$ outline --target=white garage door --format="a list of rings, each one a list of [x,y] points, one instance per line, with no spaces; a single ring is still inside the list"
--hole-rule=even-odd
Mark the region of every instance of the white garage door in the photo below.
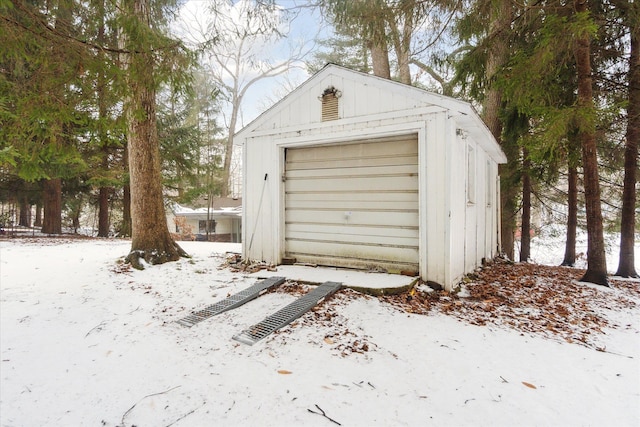
[[[406,135],[402,138],[362,141],[345,144],[287,149],[286,154],[285,187],[285,255],[298,261],[323,265],[368,268],[382,267],[390,271],[418,271],[419,258],[418,251],[418,152],[416,135]]]

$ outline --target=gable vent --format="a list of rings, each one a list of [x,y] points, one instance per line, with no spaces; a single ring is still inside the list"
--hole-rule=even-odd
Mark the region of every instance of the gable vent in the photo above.
[[[336,120],[339,118],[338,109],[338,100],[341,96],[341,92],[332,86],[325,90],[320,98],[322,103],[322,112],[321,121],[324,122],[325,121]]]

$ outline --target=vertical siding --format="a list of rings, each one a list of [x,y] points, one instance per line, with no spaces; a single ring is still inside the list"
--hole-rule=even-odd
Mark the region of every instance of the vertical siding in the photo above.
[[[476,144],[477,149],[476,160],[476,198],[476,213],[477,217],[476,224],[477,224],[475,232],[476,236],[476,257],[474,261],[474,269],[481,265],[482,261],[486,254],[485,250],[486,246],[486,234],[485,230],[486,220],[486,183],[485,179],[486,175],[486,155],[479,145]]]
[[[450,161],[451,167],[449,176],[450,186],[449,194],[450,202],[450,207],[449,211],[450,219],[450,237],[449,244],[450,250],[448,283],[454,284],[464,275],[465,271],[466,205],[466,196],[465,192],[466,184],[464,171],[466,147],[466,142],[461,135],[455,134],[455,128],[454,133],[450,143]]]
[[[437,113],[429,116],[426,126],[426,141],[424,145],[426,165],[420,170],[425,174],[424,191],[421,187],[421,198],[425,204],[425,214],[422,220],[426,222],[421,224],[426,230],[426,279],[445,285],[445,268],[446,262],[445,251],[449,249],[445,241],[448,212],[445,218],[445,210],[446,203],[445,192],[445,183],[447,179],[445,172],[446,156],[445,152],[446,142],[446,113]]]
[[[280,182],[280,177],[277,170],[278,163],[274,152],[273,145],[260,140],[249,140],[247,144],[246,156],[247,166],[244,170],[246,188],[252,192],[243,199],[244,226],[243,230],[244,236],[243,256],[248,259],[264,261],[272,263],[278,262],[275,250],[279,227],[274,225],[278,218],[277,211],[274,210],[278,202],[274,198],[278,196],[278,186]]]
[[[476,268],[478,256],[477,251],[478,229],[477,206],[478,195],[477,188],[477,172],[479,169],[477,164],[478,152],[478,148],[473,140],[469,137],[466,138],[464,172],[465,182],[471,178],[475,183],[475,194],[476,198],[474,203],[470,203],[468,194],[469,188],[469,184],[465,185],[465,201],[466,205],[465,212],[465,242],[464,246],[465,254],[465,272],[471,272]],[[470,178],[466,168],[469,163],[468,156],[470,155],[468,147],[472,147],[476,163],[475,171],[476,175]]]

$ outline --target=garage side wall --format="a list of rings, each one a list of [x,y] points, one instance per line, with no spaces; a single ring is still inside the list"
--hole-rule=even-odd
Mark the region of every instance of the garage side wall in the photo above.
[[[467,142],[462,133],[455,130],[451,138],[449,154],[450,174],[449,194],[450,202],[449,212],[450,222],[450,233],[448,245],[451,249],[448,267],[448,274],[447,283],[453,284],[458,283],[465,273],[465,252],[466,230],[466,152]]]
[[[497,241],[497,214],[496,195],[497,163],[470,137],[464,134],[461,139],[464,146],[464,161],[466,165],[465,181],[464,220],[465,237],[464,244],[464,272],[468,273],[482,265],[483,260],[490,260],[496,255]],[[458,201],[459,206],[464,204]]]
[[[423,152],[421,160],[423,177],[421,181],[420,195],[421,205],[421,222],[420,227],[423,232],[424,249],[422,255],[421,275],[423,279],[447,286],[447,272],[446,265],[450,255],[450,247],[448,243],[449,229],[449,205],[448,188],[450,181],[448,176],[449,144],[447,140],[450,133],[450,126],[447,122],[447,113],[430,114],[426,121],[426,141],[421,147]]]
[[[242,231],[243,251],[243,258],[258,261],[273,263],[279,262],[276,252],[279,229],[276,213],[279,205],[278,201],[280,180],[279,160],[274,145],[263,138],[248,138],[244,152],[244,167],[243,186],[245,190],[245,196],[243,200],[243,224]]]

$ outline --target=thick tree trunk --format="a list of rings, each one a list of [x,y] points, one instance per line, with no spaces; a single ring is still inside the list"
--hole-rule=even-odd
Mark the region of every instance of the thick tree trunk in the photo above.
[[[638,163],[638,146],[640,138],[640,24],[636,22],[630,25],[631,33],[631,53],[629,61],[628,81],[629,85],[629,104],[627,110],[627,127],[625,151],[624,178],[621,224],[621,233],[619,263],[615,275],[625,277],[639,277],[635,267],[634,245],[635,233],[635,209],[637,193],[636,186],[637,179],[636,174]],[[640,6],[636,4],[629,7],[635,7],[636,14],[630,14],[640,19]]]
[[[411,12],[404,15],[404,25],[402,28],[398,28],[395,22],[388,24],[393,26],[391,30],[392,34],[394,49],[396,54],[398,71],[398,80],[402,83],[409,85],[411,85],[410,61],[410,50],[411,36],[413,32],[413,27],[411,21]]]
[[[36,212],[35,216],[34,227],[42,227],[42,205],[39,201],[36,205],[35,210]]]
[[[508,32],[511,24],[512,12],[511,2],[507,0],[499,0],[492,9],[489,36],[490,40],[486,68],[486,77],[488,81],[488,87],[483,105],[483,119],[494,137],[503,148],[507,156],[508,164],[499,166],[499,171],[501,178],[500,200],[501,216],[501,249],[509,259],[514,260],[514,242],[515,222],[517,205],[516,200],[518,191],[513,178],[517,163],[517,150],[507,148],[502,138],[502,122],[500,118],[502,107],[502,91],[493,85],[493,81],[497,73],[507,60],[509,52]]]
[[[100,141],[102,145],[101,151],[102,157],[101,165],[105,172],[109,169],[109,162],[110,152],[107,135],[102,124],[108,117],[106,102],[106,83],[105,72],[99,71],[97,78],[97,87],[96,89],[98,101],[98,113],[101,124],[99,130]],[[109,197],[112,189],[102,186],[99,189],[99,194],[98,207],[99,211],[98,218],[98,237],[108,237],[110,228],[109,213]],[[102,44],[105,43],[105,6],[104,0],[98,2],[97,22],[99,22],[98,31],[98,42]],[[98,52],[100,60],[105,60],[103,52]]]
[[[501,250],[508,259],[515,260],[514,245],[515,247],[515,239],[516,221],[518,210],[517,196],[518,192],[518,187],[514,182],[514,166],[509,164],[499,165],[500,183],[500,201],[501,221],[500,225],[501,241]]]
[[[42,233],[49,234],[62,234],[62,223],[61,219],[62,215],[62,185],[60,177],[44,181],[43,195],[44,217],[42,228]]]
[[[131,208],[131,193],[129,184],[125,184],[123,188],[123,212],[122,225],[120,231],[120,237],[130,237],[132,233]]]
[[[577,168],[574,166],[569,166],[568,171],[568,195],[567,199],[568,206],[567,221],[566,238],[564,258],[561,265],[566,266],[574,266],[576,257],[576,242],[577,220],[578,176]]]
[[[121,227],[118,234],[122,237],[131,237],[131,194],[129,180],[127,179],[123,186],[123,198],[122,202],[123,206],[122,215],[122,222]],[[123,163],[124,161],[124,168],[128,176],[128,158],[129,160],[128,152],[128,148],[126,145],[124,148]]]
[[[130,254],[126,258],[135,268],[142,269],[141,258],[152,265],[176,260],[187,255],[171,238],[167,224],[163,200],[161,177],[161,166],[156,121],[155,87],[154,74],[154,57],[148,46],[143,50],[130,45],[130,50],[135,52],[128,55],[126,67],[130,92],[130,97],[127,104],[129,163],[131,194],[132,242]],[[133,0],[131,14],[148,28],[150,27],[150,0]]]
[[[19,203],[19,226],[30,227],[31,225],[31,203],[30,205],[26,197],[22,197]]]
[[[576,40],[574,51],[577,66],[578,104],[587,114],[580,124],[579,128],[578,137],[581,142],[584,179],[585,199],[588,238],[587,261],[587,271],[581,280],[608,287],[602,215],[601,209],[599,179],[595,133],[595,113],[595,107],[593,99],[590,54],[590,36],[585,33]],[[576,13],[587,13],[588,9],[586,0],[574,0],[574,6]]]
[[[99,206],[98,221],[98,237],[108,237],[109,235],[110,224],[109,223],[109,199],[110,189],[105,187],[100,187],[99,192],[99,198],[98,202]]]
[[[530,259],[531,229],[531,181],[529,171],[530,173],[530,162],[527,149],[523,149],[523,163],[522,186],[522,204],[521,227],[521,237],[520,262],[526,262]]]
[[[386,44],[382,46],[371,41],[367,44],[371,53],[372,65],[374,75],[380,77],[387,79],[391,79],[391,75],[390,68],[388,50]]]

